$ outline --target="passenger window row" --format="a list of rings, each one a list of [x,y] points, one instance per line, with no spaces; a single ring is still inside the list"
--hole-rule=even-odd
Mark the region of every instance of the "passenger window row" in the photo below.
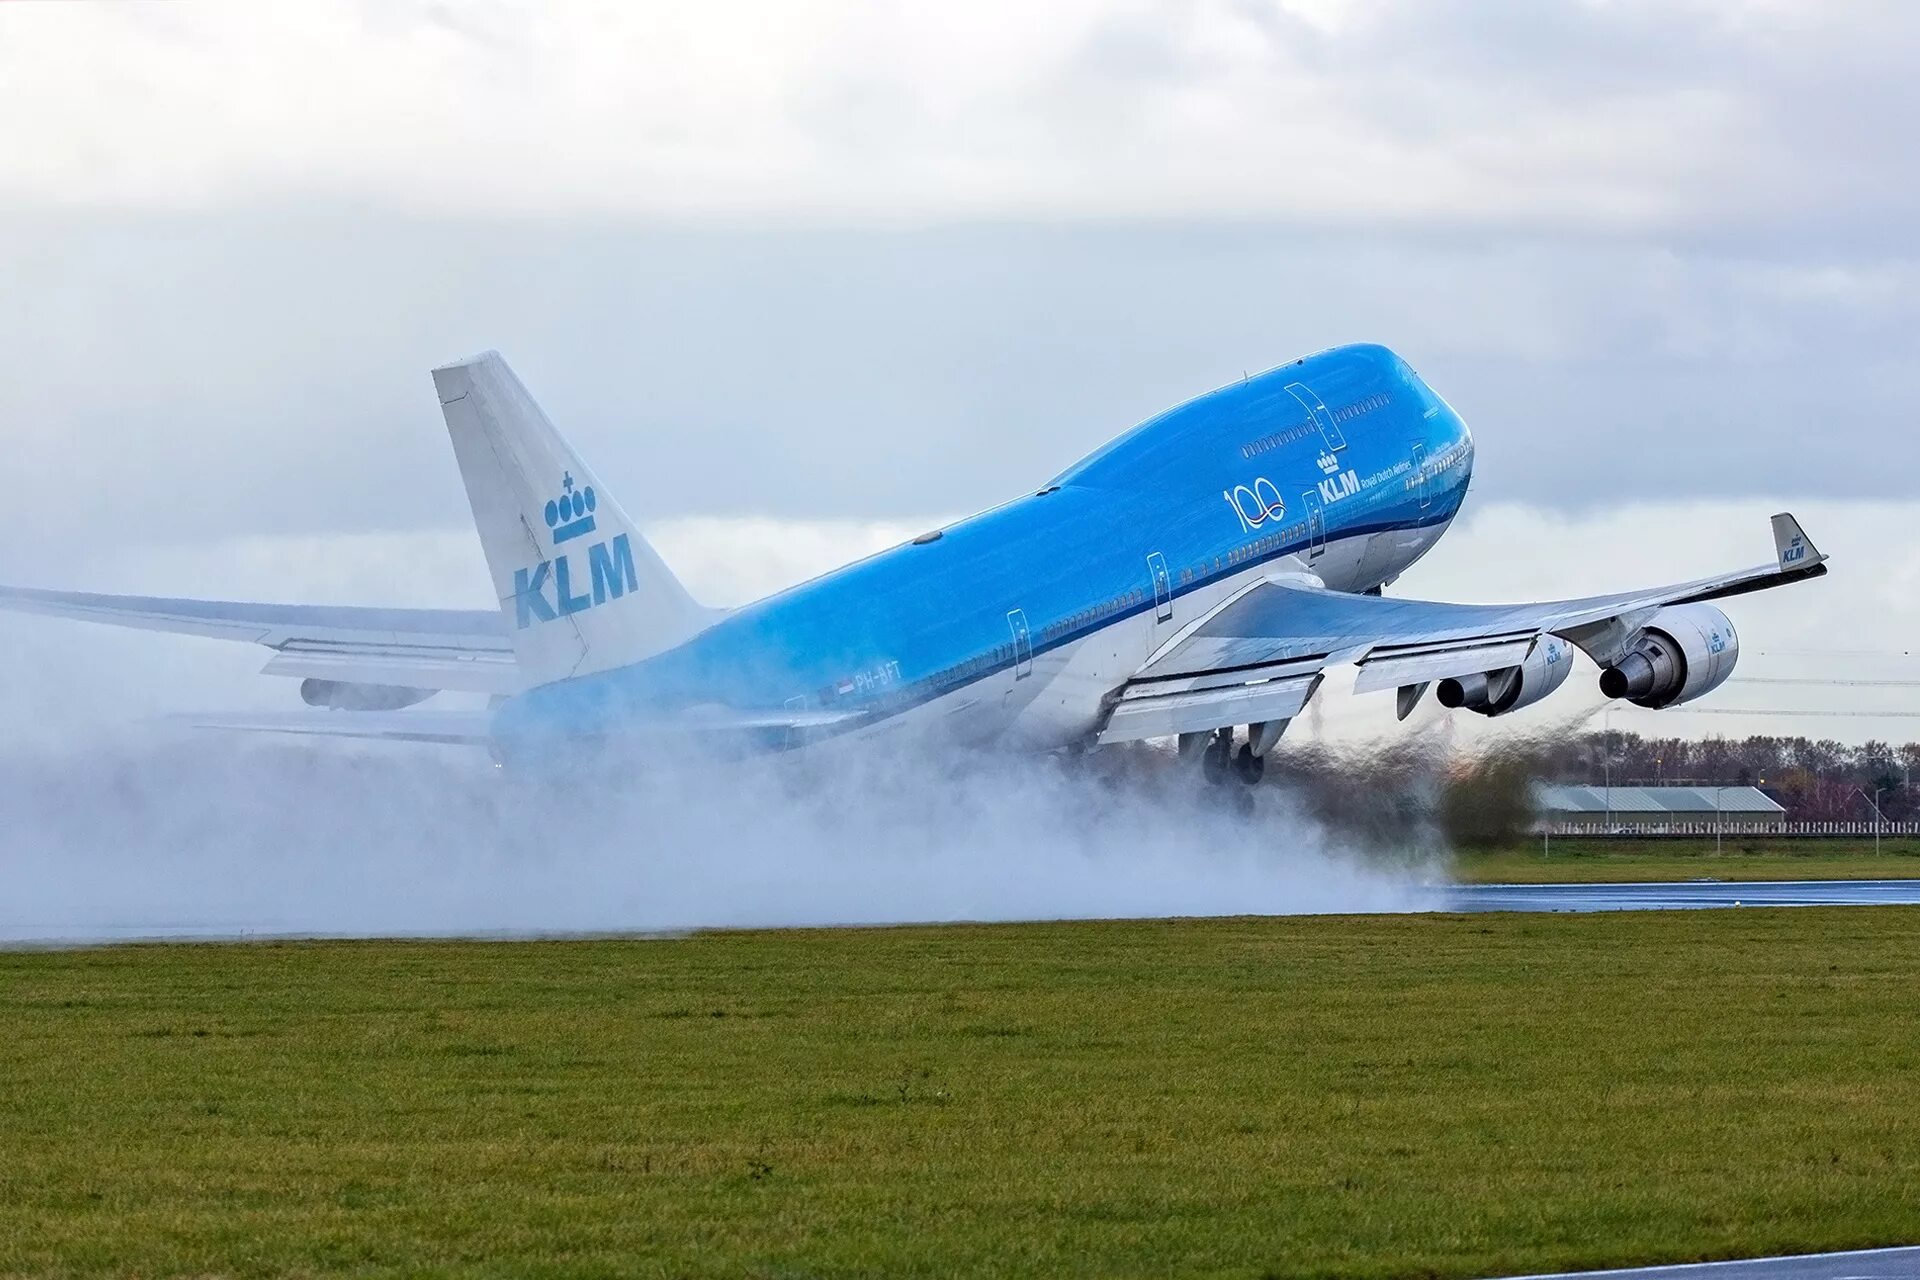
[[[1310,419],[1283,430],[1243,444],[1240,449],[1243,459],[1249,459],[1303,438],[1315,430],[1314,422]],[[1387,406],[1392,399],[1389,395],[1382,393],[1369,396],[1332,412],[1331,416],[1335,423],[1348,421],[1361,415]]]
[[[1224,561],[1224,567],[1229,568],[1274,554],[1304,539],[1308,530],[1308,522],[1300,521],[1279,531],[1261,537],[1243,546],[1230,551]],[[1208,563],[1204,561],[1196,565],[1181,568],[1180,581],[1183,586],[1205,578],[1209,571]],[[1216,573],[1223,568],[1223,561],[1217,558],[1212,561],[1212,571]]]
[[[1304,536],[1308,525],[1304,521],[1272,534],[1261,537],[1231,553],[1229,563],[1237,564],[1267,556],[1277,552],[1294,540]]]
[[[1042,632],[1043,640],[1053,640],[1072,633],[1092,623],[1126,609],[1145,603],[1148,595],[1144,589],[1134,589],[1099,604],[1083,610],[1049,625]]]
[[[1244,444],[1240,450],[1243,458],[1248,459],[1302,438],[1314,430],[1313,424],[1310,420],[1295,425],[1287,429]]]
[[[1384,394],[1376,394],[1334,411],[1333,416],[1336,422],[1344,422],[1361,415],[1385,407],[1390,401],[1390,397]]]
[[[1012,643],[1000,645],[937,673],[927,682],[934,687],[964,683],[986,669],[1006,663],[1014,657]]]

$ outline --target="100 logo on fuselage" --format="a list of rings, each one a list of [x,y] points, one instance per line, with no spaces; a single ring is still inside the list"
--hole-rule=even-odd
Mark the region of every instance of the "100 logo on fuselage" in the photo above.
[[[1234,511],[1244,531],[1250,532],[1270,521],[1282,519],[1286,512],[1286,505],[1277,488],[1271,480],[1263,476],[1255,479],[1251,485],[1237,485],[1229,490],[1223,490],[1223,497]]]

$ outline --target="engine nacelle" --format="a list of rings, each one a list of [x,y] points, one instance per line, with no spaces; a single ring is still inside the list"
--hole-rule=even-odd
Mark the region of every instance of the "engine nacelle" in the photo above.
[[[1607,698],[1624,698],[1638,706],[1656,709],[1693,700],[1715,689],[1731,675],[1737,661],[1739,645],[1736,631],[1723,611],[1703,603],[1662,608],[1653,616],[1632,648],[1613,665],[1601,671],[1600,690]]]
[[[308,705],[333,709],[365,711],[395,710],[416,704],[432,696],[436,690],[378,684],[335,681],[308,677],[301,682],[300,695]]]
[[[1520,665],[1489,672],[1442,680],[1437,687],[1436,696],[1441,705],[1451,708],[1463,707],[1487,716],[1498,716],[1538,702],[1562,685],[1572,670],[1573,645],[1552,635],[1544,635],[1538,639],[1526,658]]]

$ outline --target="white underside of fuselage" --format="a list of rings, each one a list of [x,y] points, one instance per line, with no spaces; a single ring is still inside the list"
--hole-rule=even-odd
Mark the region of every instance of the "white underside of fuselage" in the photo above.
[[[1440,525],[1355,535],[1332,541],[1316,556],[1293,555],[1254,565],[1176,597],[1172,617],[1161,622],[1151,610],[1134,614],[1099,630],[1036,654],[1026,675],[1003,670],[847,736],[868,742],[884,735],[919,736],[971,746],[1043,751],[1092,742],[1105,717],[1109,700],[1151,657],[1218,607],[1267,578],[1309,575],[1335,590],[1360,591],[1394,579],[1438,541],[1446,526]]]

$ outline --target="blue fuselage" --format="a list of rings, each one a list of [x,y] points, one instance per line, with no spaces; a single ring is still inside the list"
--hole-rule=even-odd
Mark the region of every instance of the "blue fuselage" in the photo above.
[[[1380,346],[1348,346],[1305,358],[1196,398],[1134,428],[1031,494],[735,611],[686,643],[637,664],[532,689],[504,705],[495,721],[496,736],[617,733],[626,720],[712,705],[735,709],[859,710],[871,722],[971,689],[1010,688],[1037,664],[1117,627],[1147,646],[1168,638],[1241,582],[1286,568],[1317,574],[1336,590],[1365,591],[1392,579],[1432,543],[1462,503],[1471,470],[1472,442],[1465,424],[1398,356]],[[1138,659],[1115,647],[1119,683]]]

